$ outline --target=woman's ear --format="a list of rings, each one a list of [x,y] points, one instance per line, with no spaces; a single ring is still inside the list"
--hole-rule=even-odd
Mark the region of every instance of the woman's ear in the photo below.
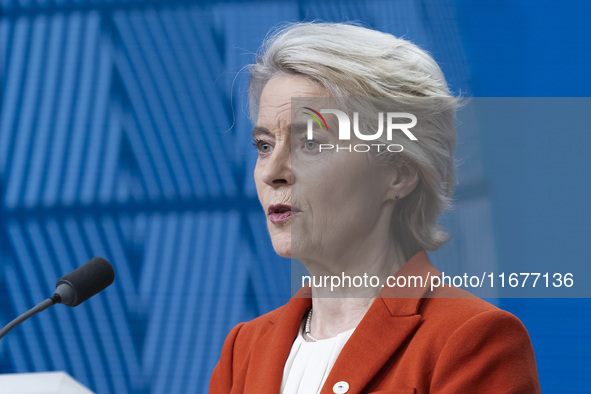
[[[418,170],[412,165],[404,164],[406,165],[398,166],[392,171],[392,176],[390,176],[386,198],[395,201],[403,198],[410,194],[415,189],[419,182],[419,177]]]

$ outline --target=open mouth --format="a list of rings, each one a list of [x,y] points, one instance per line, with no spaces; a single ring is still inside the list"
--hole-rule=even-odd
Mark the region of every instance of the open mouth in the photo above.
[[[291,206],[286,204],[276,204],[269,206],[268,211],[270,221],[275,224],[280,223],[286,221],[291,218],[293,212]]]

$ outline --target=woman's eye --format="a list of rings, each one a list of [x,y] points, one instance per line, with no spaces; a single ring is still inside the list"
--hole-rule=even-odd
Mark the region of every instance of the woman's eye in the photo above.
[[[317,142],[313,140],[307,140],[305,143],[305,145],[306,149],[311,151],[313,150],[317,150],[318,146],[318,142]]]
[[[261,154],[270,153],[272,149],[272,145],[270,143],[260,140],[255,140],[254,142],[253,140],[253,145]]]

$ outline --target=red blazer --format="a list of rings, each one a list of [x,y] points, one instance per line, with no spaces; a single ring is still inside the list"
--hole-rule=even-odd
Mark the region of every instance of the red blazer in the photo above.
[[[380,293],[340,353],[322,389],[321,394],[332,394],[335,383],[345,381],[350,386],[346,394],[369,393],[539,393],[540,389],[534,353],[527,331],[518,318],[460,289],[449,287],[437,288],[431,293],[429,287],[408,289],[387,288]],[[251,321],[237,325],[229,334],[224,344],[219,362],[213,372],[210,383],[210,394],[246,393],[266,394],[279,394],[284,366],[303,317],[311,307],[310,288],[302,288],[286,305]],[[430,263],[426,252],[419,252],[404,265],[396,276],[419,275],[424,277],[441,274]]]

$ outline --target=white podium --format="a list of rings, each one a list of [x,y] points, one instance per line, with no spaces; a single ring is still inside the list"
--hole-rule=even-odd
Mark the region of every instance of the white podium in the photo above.
[[[94,394],[93,392],[75,380],[65,372],[41,372],[37,373],[4,374],[0,375],[0,394]]]

